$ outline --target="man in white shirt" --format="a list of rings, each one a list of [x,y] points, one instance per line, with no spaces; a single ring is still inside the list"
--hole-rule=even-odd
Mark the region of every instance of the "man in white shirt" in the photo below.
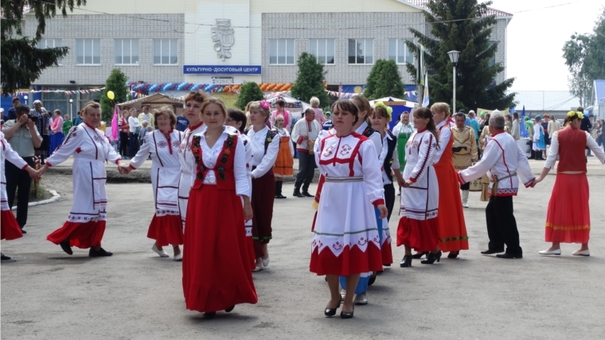
[[[305,111],[304,118],[297,121],[292,131],[291,140],[296,143],[296,148],[298,153],[299,165],[299,171],[296,178],[295,186],[293,195],[297,197],[315,197],[307,191],[314,176],[314,170],[316,166],[315,161],[315,157],[313,153],[313,145],[318,136],[321,127],[315,118],[315,112],[313,108],[309,108]],[[302,194],[300,190],[302,185]]]
[[[149,111],[150,108],[149,105],[143,105],[142,110],[144,111],[138,115],[138,120],[141,126],[142,126],[143,121],[148,121],[149,125],[147,126],[151,128],[151,129],[155,129],[154,120],[154,116]]]

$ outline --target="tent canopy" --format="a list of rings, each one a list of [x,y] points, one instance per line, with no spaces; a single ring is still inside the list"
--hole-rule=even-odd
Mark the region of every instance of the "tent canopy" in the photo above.
[[[117,104],[121,109],[130,108],[134,108],[140,110],[143,105],[149,105],[151,109],[166,106],[182,109],[185,101],[174,97],[165,95],[160,93],[157,93],[150,96],[143,97]]]

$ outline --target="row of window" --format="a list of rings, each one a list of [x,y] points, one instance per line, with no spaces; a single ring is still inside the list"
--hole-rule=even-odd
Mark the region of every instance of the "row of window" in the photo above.
[[[114,39],[114,65],[139,65],[139,39]],[[77,65],[100,65],[101,54],[100,43],[100,39],[76,39],[75,57]],[[153,39],[153,65],[178,65],[177,39]],[[46,48],[63,47],[61,39],[43,39],[38,43],[38,48]]]
[[[294,39],[269,39],[269,64],[274,65],[293,65],[295,62]],[[374,39],[348,39],[348,64],[374,64]],[[310,39],[308,52],[316,57],[319,63],[329,65],[335,63],[335,39]],[[413,52],[408,49],[404,39],[394,39],[388,39],[388,59],[393,60],[398,64],[413,63],[414,57]]]

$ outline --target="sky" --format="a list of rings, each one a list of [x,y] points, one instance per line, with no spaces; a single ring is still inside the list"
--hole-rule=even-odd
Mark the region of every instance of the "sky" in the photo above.
[[[594,32],[595,23],[605,7],[605,1],[595,0],[493,0],[491,7],[514,15],[508,26],[507,35],[507,78],[516,78],[511,91],[568,91],[568,80],[569,73],[563,57],[562,49],[565,42],[575,33],[585,34]]]

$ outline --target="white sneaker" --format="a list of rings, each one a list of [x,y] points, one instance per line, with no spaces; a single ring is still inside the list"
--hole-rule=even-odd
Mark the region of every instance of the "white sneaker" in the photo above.
[[[158,249],[155,243],[154,243],[151,249],[161,257],[169,257],[169,254],[164,250],[163,249],[161,250]]]
[[[465,202],[461,205],[463,205],[463,208],[468,208],[469,207],[468,203]]]
[[[367,291],[366,293],[358,294],[355,296],[354,303],[356,305],[366,305],[368,304],[367,295]]]
[[[546,250],[539,251],[539,254],[542,255],[561,255],[561,249],[557,249],[549,251],[548,249]]]

